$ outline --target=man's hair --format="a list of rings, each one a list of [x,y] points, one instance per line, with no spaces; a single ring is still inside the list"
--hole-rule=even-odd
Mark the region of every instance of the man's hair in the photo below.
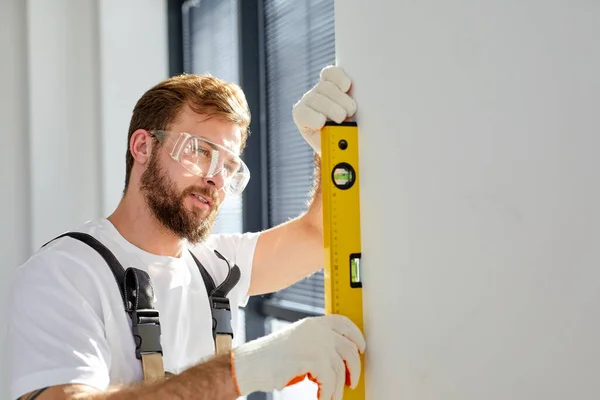
[[[127,191],[134,160],[129,148],[132,135],[137,129],[152,130],[167,130],[177,119],[182,109],[187,104],[195,113],[221,118],[239,125],[242,133],[242,145],[240,151],[244,148],[249,134],[250,112],[244,93],[238,85],[224,81],[209,74],[202,75],[182,74],[168,79],[156,85],[147,91],[138,101],[134,108],[129,128],[127,143],[125,189]]]

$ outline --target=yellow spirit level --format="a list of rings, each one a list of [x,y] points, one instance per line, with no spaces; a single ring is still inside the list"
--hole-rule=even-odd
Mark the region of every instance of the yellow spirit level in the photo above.
[[[344,122],[340,124],[327,122],[321,133],[321,172],[325,260],[324,272],[325,308],[327,314],[339,314],[350,318],[364,333],[363,324],[362,284],[360,264],[361,258],[359,177],[358,164],[358,128],[356,122]],[[343,395],[344,400],[365,400],[364,374],[361,374],[360,382],[354,390],[346,387]],[[364,367],[364,359],[361,354],[361,362]]]

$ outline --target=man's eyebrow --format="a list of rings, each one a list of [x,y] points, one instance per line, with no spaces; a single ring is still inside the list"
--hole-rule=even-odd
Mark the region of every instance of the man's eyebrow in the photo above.
[[[203,135],[191,132],[186,132],[190,135],[204,139],[208,141],[207,144],[211,146],[213,148],[224,148],[231,152],[233,154],[238,157],[241,157],[241,153],[238,153],[235,148],[236,147],[227,147],[226,145],[214,143],[211,139]]]

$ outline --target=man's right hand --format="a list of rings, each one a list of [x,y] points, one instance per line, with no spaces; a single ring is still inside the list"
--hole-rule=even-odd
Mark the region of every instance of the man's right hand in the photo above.
[[[186,399],[229,400],[258,391],[268,392],[282,389],[307,377],[319,384],[319,400],[341,400],[345,384],[355,389],[361,374],[361,364],[359,354],[365,351],[365,341],[361,331],[347,318],[337,314],[303,319],[279,331],[242,345],[232,350],[231,356],[225,355],[217,356],[170,378],[151,383],[121,387],[111,387],[104,392],[85,385],[63,385],[37,391],[24,395],[20,399],[53,400],[133,400],[139,399],[158,400],[177,398]]]
[[[259,391],[265,392],[282,389],[302,379],[307,376],[319,385],[319,400],[341,400],[345,383],[354,389],[360,379],[361,367],[359,354],[365,351],[365,341],[361,332],[348,318],[338,315],[327,315],[320,317],[306,318],[272,334],[244,344],[232,351],[232,363],[234,376],[240,396]],[[349,382],[345,381],[348,372]]]

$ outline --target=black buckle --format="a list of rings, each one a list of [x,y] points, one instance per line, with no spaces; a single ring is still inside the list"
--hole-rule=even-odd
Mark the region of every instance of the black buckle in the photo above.
[[[154,309],[142,309],[140,310],[134,310],[130,313],[132,321],[132,332],[134,337],[136,348],[136,358],[141,359],[142,354],[155,353],[163,354],[160,340],[161,334],[161,330],[158,311]]]
[[[211,297],[211,307],[213,323],[213,339],[215,339],[217,334],[227,334],[233,337],[234,336],[232,327],[231,322],[231,316],[230,303],[228,298],[215,297]]]

